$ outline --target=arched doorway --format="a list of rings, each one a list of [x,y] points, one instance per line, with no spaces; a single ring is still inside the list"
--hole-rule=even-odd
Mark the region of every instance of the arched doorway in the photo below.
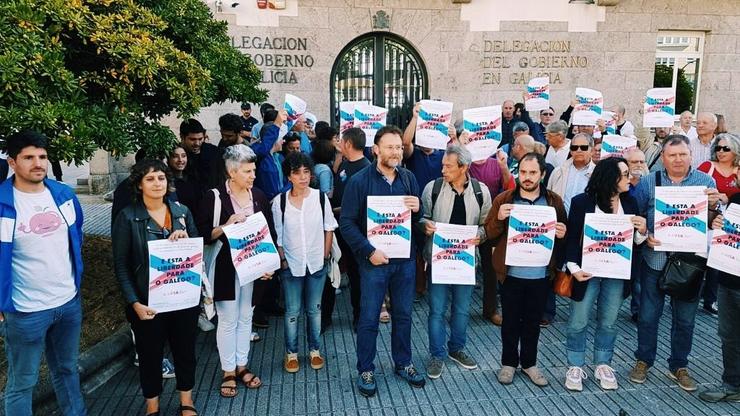
[[[335,126],[339,124],[339,103],[343,101],[368,101],[374,104],[389,109],[387,123],[396,125],[404,129],[410,120],[414,103],[428,96],[428,81],[426,69],[420,56],[410,44],[398,36],[384,32],[374,32],[359,37],[352,41],[340,52],[333,66],[330,80],[332,122]]]

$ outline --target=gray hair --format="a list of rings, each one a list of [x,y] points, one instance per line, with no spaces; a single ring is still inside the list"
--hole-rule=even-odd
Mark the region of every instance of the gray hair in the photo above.
[[[724,139],[727,143],[727,145],[735,155],[733,166],[740,166],[740,136],[730,133],[719,133],[715,138],[711,146],[710,161],[718,161],[715,148],[718,145],[719,141]]]
[[[616,112],[623,116],[625,115],[626,110],[624,106],[620,104],[621,105],[616,105],[615,108],[617,110]]]
[[[548,133],[557,134],[561,134],[566,137],[568,130],[568,126],[566,122],[562,120],[557,120],[547,126],[546,131]]]
[[[244,163],[256,163],[257,157],[253,150],[244,144],[236,144],[226,148],[224,152],[223,158],[225,162],[226,171],[236,170]]]
[[[710,118],[715,127],[718,122],[718,118],[717,117],[714,113],[708,112],[699,112],[696,117],[698,122],[699,117],[706,117]]]
[[[453,144],[449,145],[445,151],[445,156],[449,156],[456,155],[457,157],[458,166],[469,166],[472,162],[472,156],[470,152],[465,148],[457,144]]]
[[[589,147],[593,148],[594,146],[594,138],[590,134],[582,133],[576,133],[571,140],[571,143],[577,139],[578,138],[582,138],[586,139],[589,146]]]
[[[512,128],[512,132],[529,132],[529,127],[525,122],[521,121],[518,121],[513,124]]]

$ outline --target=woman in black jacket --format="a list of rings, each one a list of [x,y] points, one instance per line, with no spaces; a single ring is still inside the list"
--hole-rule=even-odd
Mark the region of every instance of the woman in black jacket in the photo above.
[[[248,216],[261,212],[265,215],[274,241],[275,236],[272,224],[272,218],[269,202],[262,191],[253,187],[256,174],[256,155],[247,145],[239,144],[226,148],[223,156],[229,179],[215,188],[205,193],[203,201],[198,210],[198,228],[206,244],[212,244],[219,240],[223,243],[215,261],[215,272],[212,278],[215,307],[219,317],[216,334],[216,340],[222,369],[224,374],[220,388],[221,397],[231,398],[237,396],[237,380],[248,388],[255,389],[262,385],[261,379],[247,368],[252,329],[254,281],[241,286],[231,257],[228,240],[223,231],[223,227],[245,221]],[[272,272],[262,278],[271,279]]]
[[[587,377],[583,367],[585,363],[586,335],[589,316],[595,302],[597,306],[597,326],[594,337],[594,362],[596,366],[594,374],[602,389],[611,390],[618,388],[614,371],[610,366],[618,330],[614,327],[623,298],[623,294],[629,287],[631,281],[596,276],[581,270],[584,223],[586,213],[631,215],[630,221],[636,230],[634,241],[640,245],[647,237],[646,219],[635,215],[638,211],[636,200],[628,194],[630,172],[626,161],[621,158],[607,158],[600,162],[593,171],[584,193],[576,196],[572,200],[568,223],[566,262],[568,269],[574,278],[571,300],[570,314],[568,323],[566,347],[569,369],[566,375],[565,385],[569,390],[582,391],[582,380]]]
[[[180,414],[188,416],[197,415],[192,399],[192,390],[195,380],[195,346],[199,306],[169,312],[159,313],[148,306],[149,278],[149,264],[148,241],[163,239],[176,240],[180,238],[197,237],[197,230],[191,212],[184,206],[167,198],[173,183],[166,165],[159,160],[145,159],[136,164],[131,170],[130,182],[133,188],[134,202],[123,209],[116,217],[112,231],[113,249],[115,273],[121,287],[126,303],[126,315],[134,332],[139,360],[140,383],[146,402],[146,414],[159,416],[159,396],[162,390],[162,373],[161,366],[165,341],[169,343],[177,370],[177,389],[180,393]]]

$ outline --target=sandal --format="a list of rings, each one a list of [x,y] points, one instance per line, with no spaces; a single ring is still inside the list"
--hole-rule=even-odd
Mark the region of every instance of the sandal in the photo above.
[[[231,398],[236,397],[237,393],[238,393],[237,388],[237,377],[232,375],[222,377],[222,383],[220,386],[220,393],[221,397],[227,398]],[[236,384],[233,386],[225,384],[232,381]],[[223,393],[225,389],[228,393]]]
[[[190,406],[186,406],[182,405],[180,406],[179,407],[179,412],[181,416],[184,411],[190,411],[194,413],[194,416],[198,416],[197,410],[194,407]]]
[[[261,387],[262,383],[259,377],[252,373],[246,368],[242,370],[237,372],[236,377],[241,380],[248,389],[257,389]],[[250,375],[252,376],[247,380],[243,377]]]
[[[382,323],[389,323],[391,319],[391,317],[385,305],[383,303],[379,317],[379,321]]]

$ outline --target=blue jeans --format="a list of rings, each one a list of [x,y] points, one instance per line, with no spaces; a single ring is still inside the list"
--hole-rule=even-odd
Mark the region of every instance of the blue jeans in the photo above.
[[[631,281],[631,294],[630,311],[632,315],[636,314],[639,316],[640,307],[641,285],[641,279],[642,267],[641,269],[643,254],[643,246],[635,246],[633,253],[633,264],[632,270],[633,274]]]
[[[373,362],[377,352],[376,340],[378,335],[379,315],[386,292],[390,290],[390,296],[392,311],[392,325],[391,341],[392,357],[396,367],[405,367],[411,363],[411,314],[415,288],[415,275],[416,263],[413,259],[378,266],[374,266],[367,261],[360,261],[360,276],[361,288],[360,313],[357,329],[357,372],[374,371],[375,367]]]
[[[5,393],[5,414],[16,416],[32,416],[32,398],[33,388],[37,384],[42,351],[45,353],[59,407],[64,415],[85,416],[86,410],[81,391],[78,369],[79,347],[82,313],[79,294],[67,303],[58,307],[42,311],[25,313],[23,312],[5,313],[5,348],[8,361],[8,378]]]
[[[566,348],[568,365],[581,367],[585,365],[585,356],[587,332],[587,328],[590,317],[590,313],[595,302],[597,306],[597,325],[594,337],[594,347],[593,358],[596,365],[611,364],[617,333],[615,325],[623,299],[624,280],[594,277],[588,283],[584,297],[581,301],[571,301],[567,331]]]
[[[653,270],[643,261],[641,272],[641,287],[640,308],[638,326],[638,345],[635,355],[636,359],[645,362],[651,367],[654,363],[657,351],[657,341],[659,321],[663,311],[666,294],[658,288],[658,281],[661,271]],[[668,360],[669,369],[674,372],[680,368],[688,367],[688,357],[692,346],[695,317],[697,311],[698,301],[688,302],[671,298],[672,323],[671,328],[671,354]]]
[[[466,345],[466,334],[469,318],[469,312],[474,285],[431,284],[431,267],[428,268],[429,280],[428,291],[429,301],[428,332],[431,356],[442,359],[445,355],[445,346],[446,332],[444,318],[450,304],[450,295],[452,302],[452,309],[450,317],[450,338],[447,346],[450,353],[461,351]]]
[[[293,276],[289,268],[280,271],[285,300],[284,328],[286,353],[298,353],[298,320],[303,306],[307,316],[306,324],[307,342],[309,350],[320,350],[319,340],[321,327],[321,301],[326,275],[326,266],[311,275],[306,269],[306,276]]]

